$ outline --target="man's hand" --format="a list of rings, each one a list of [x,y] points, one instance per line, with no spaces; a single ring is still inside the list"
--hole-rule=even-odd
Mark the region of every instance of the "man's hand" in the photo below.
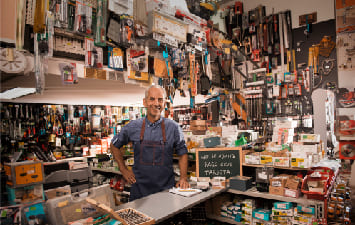
[[[126,169],[126,170],[121,171],[124,178],[129,184],[132,184],[136,182],[135,176],[132,170],[130,170]]]
[[[190,188],[190,185],[186,178],[180,178],[180,180],[176,183],[176,187],[180,187],[181,189],[185,189]]]

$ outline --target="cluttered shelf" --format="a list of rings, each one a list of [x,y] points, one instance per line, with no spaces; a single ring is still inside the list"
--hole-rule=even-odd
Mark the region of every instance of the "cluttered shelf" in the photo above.
[[[285,201],[303,204],[304,205],[311,205],[324,204],[324,201],[311,199],[308,199],[304,197],[298,198],[284,197],[286,196],[276,195],[270,194],[266,192],[260,192],[255,190],[257,189],[254,188],[252,188],[246,191],[241,191],[233,189],[228,189],[228,192],[231,193],[235,194],[246,195],[252,197],[257,197],[267,199],[272,199],[276,200]]]
[[[95,171],[105,172],[119,174],[121,175],[122,173],[120,171],[116,171],[111,169],[107,169],[94,167],[91,167],[92,170]]]
[[[243,223],[242,222],[238,222],[232,219],[220,216],[218,216],[210,214],[211,215],[206,215],[207,218],[210,219],[216,220],[222,222],[226,223],[239,225],[243,225]]]
[[[309,170],[309,168],[305,168],[293,167],[285,167],[275,166],[269,165],[253,164],[247,164],[243,163],[243,166],[250,167],[271,167],[279,169],[292,170],[297,170],[295,171],[304,170]]]

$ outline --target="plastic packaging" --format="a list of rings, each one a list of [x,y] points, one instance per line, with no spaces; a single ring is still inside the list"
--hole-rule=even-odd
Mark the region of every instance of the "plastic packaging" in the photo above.
[[[75,16],[74,31],[82,34],[86,34],[88,35],[92,34],[92,7],[88,5],[87,5],[81,0],[77,0],[76,3]]]
[[[78,80],[76,68],[76,64],[74,63],[60,63],[59,65],[61,73],[62,82],[64,85],[69,84],[74,84],[78,83]]]
[[[107,0],[98,0],[97,3],[97,11],[96,22],[95,41],[95,45],[100,46],[106,46],[106,28],[107,8]]]
[[[91,38],[85,38],[85,65],[86,67],[97,68],[102,68],[103,66],[103,53],[102,48],[94,46],[94,40]]]

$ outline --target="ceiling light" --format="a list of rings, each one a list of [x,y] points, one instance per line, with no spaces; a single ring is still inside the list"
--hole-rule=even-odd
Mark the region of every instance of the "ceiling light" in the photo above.
[[[36,92],[36,89],[34,88],[14,88],[5,91],[1,93],[0,94],[0,99],[14,99],[25,95],[32,94]]]

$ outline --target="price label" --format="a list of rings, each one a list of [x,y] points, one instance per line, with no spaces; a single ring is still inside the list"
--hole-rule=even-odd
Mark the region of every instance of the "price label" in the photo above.
[[[58,138],[57,136],[56,141],[56,145],[57,147],[61,147],[61,138]]]

